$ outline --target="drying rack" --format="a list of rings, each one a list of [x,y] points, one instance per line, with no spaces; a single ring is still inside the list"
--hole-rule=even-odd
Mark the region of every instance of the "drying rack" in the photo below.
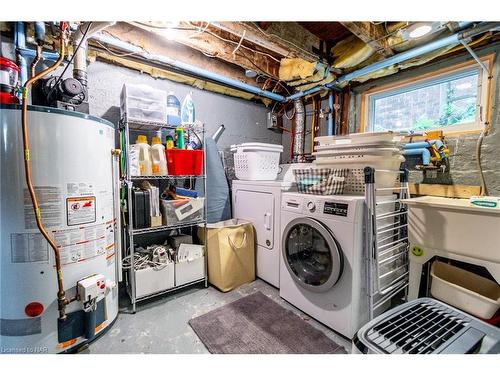
[[[135,183],[146,180],[159,182],[166,181],[183,181],[189,183],[189,188],[193,188],[198,180],[202,180],[204,196],[206,199],[206,156],[203,157],[203,175],[198,175],[132,176],[130,172],[130,166],[129,149],[131,144],[130,139],[130,131],[158,132],[164,129],[174,130],[179,126],[159,122],[132,120],[125,117],[120,120],[120,132],[123,132],[123,143],[121,147],[125,162],[122,168],[125,172],[122,178],[122,185],[126,191],[126,197],[123,201],[122,206],[123,217],[122,224],[123,235],[125,239],[122,243],[122,257],[129,256],[131,260],[130,269],[123,269],[125,276],[126,289],[132,305],[132,313],[136,313],[136,304],[141,301],[194,285],[203,283],[206,288],[208,284],[208,265],[206,253],[204,257],[205,263],[205,277],[185,284],[179,285],[147,295],[138,297],[136,293],[136,275],[134,254],[136,245],[136,237],[142,237],[154,233],[158,234],[162,232],[169,233],[174,230],[189,228],[192,235],[193,229],[199,226],[204,227],[204,243],[207,244],[207,201],[204,199],[204,211],[202,220],[190,221],[173,225],[166,225],[137,229],[133,227],[133,215],[132,190]],[[201,130],[194,124],[184,124],[183,126],[188,133],[193,132],[203,145],[204,156],[206,155],[205,132],[205,125],[201,123]]]
[[[367,289],[369,302],[369,320],[373,319],[376,311],[390,302],[393,297],[404,290],[406,300],[409,282],[409,248],[407,214],[407,207],[403,200],[409,198],[408,170],[404,168],[396,170],[375,169],[371,167],[364,167],[365,178],[366,224]],[[376,173],[389,173],[399,176],[399,186],[377,188],[375,179]]]

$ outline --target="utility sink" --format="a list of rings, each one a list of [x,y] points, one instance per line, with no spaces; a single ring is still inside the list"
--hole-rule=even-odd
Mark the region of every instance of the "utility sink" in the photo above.
[[[500,209],[485,208],[471,205],[468,199],[461,199],[430,196],[424,196],[405,200],[409,208],[408,218],[410,243],[443,251],[493,262],[500,263]]]

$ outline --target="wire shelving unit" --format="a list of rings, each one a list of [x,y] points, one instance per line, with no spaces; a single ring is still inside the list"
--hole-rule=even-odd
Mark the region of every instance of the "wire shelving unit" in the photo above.
[[[203,219],[178,223],[174,225],[165,225],[146,228],[133,228],[133,215],[132,192],[135,183],[142,181],[151,181],[160,185],[172,181],[182,181],[189,184],[189,188],[194,188],[197,183],[203,183],[203,195],[206,199],[206,163],[205,130],[204,124],[183,124],[182,126],[188,134],[194,133],[197,138],[202,142],[204,154],[203,163],[203,175],[134,176],[130,174],[129,148],[131,144],[131,132],[159,132],[163,129],[175,130],[179,125],[170,125],[165,123],[133,120],[125,117],[120,120],[120,130],[121,148],[125,163],[121,163],[122,177],[122,186],[126,193],[125,199],[122,198],[122,228],[124,239],[122,243],[122,251],[123,257],[130,256],[131,261],[130,268],[124,270],[126,287],[132,306],[132,312],[136,313],[136,304],[141,301],[195,285],[201,285],[208,286],[207,258],[206,250],[204,256],[205,268],[205,274],[203,278],[185,284],[179,285],[144,296],[136,297],[136,275],[134,255],[138,237],[141,241],[150,234],[169,234],[176,230],[190,228],[190,233],[193,234],[193,229],[202,226],[204,230],[204,243],[207,244],[207,202],[204,198]]]

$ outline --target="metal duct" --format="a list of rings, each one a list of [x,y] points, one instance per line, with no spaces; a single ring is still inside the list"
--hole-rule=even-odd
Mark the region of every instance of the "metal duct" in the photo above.
[[[82,83],[83,86],[87,87],[87,39],[96,33],[106,28],[115,24],[117,22],[90,22],[92,23],[87,22],[80,25],[75,32],[73,36],[73,46],[75,53],[73,64],[73,77]],[[77,50],[77,46],[81,43],[80,47]],[[85,36],[85,40],[81,40],[84,38]]]
[[[303,161],[304,150],[305,144],[305,109],[304,104],[302,99],[298,99],[294,101],[294,108],[295,112],[294,119],[294,127],[293,125],[294,133],[294,145],[293,150],[294,158],[294,162],[299,162]]]

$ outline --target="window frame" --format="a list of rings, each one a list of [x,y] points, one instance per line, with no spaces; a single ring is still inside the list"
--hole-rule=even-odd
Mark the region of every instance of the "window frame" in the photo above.
[[[430,86],[436,83],[442,82],[454,77],[460,78],[460,76],[464,77],[475,72],[479,72],[477,91],[478,89],[476,118],[474,122],[431,129],[434,130],[442,130],[445,135],[478,134],[484,129],[487,124],[490,109],[491,85],[491,78],[482,69],[474,59],[468,61],[437,70],[411,78],[402,80],[384,85],[362,92],[361,97],[361,110],[360,127],[359,132],[368,132],[373,131],[373,112],[375,100],[413,90]],[[486,66],[489,70],[493,66],[494,54],[490,54],[479,58]]]

